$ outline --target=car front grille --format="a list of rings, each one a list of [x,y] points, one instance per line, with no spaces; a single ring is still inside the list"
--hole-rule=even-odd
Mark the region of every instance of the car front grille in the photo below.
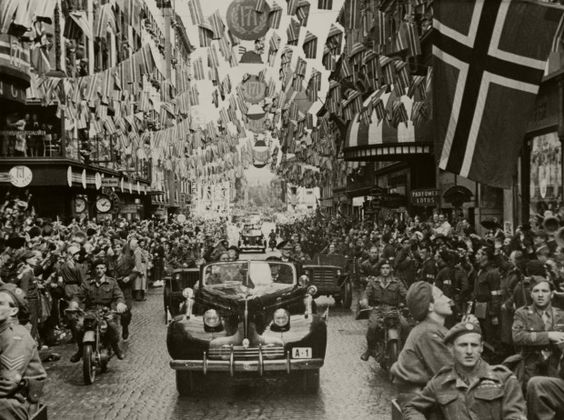
[[[259,351],[261,351],[265,359],[277,359],[284,358],[285,355],[284,348],[280,346],[265,346],[260,349],[257,347],[252,347],[246,348],[242,346],[226,346],[222,347],[210,348],[208,354],[209,359],[216,359],[229,360],[231,352],[233,351],[234,360],[259,360]]]
[[[338,285],[337,275],[335,270],[332,268],[316,267],[311,270],[311,283],[317,287],[320,292],[325,291],[339,291],[340,289]]]

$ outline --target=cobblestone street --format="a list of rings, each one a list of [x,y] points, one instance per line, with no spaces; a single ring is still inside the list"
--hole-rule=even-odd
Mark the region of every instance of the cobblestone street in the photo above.
[[[283,380],[258,380],[252,384],[213,379],[195,396],[186,398],[177,396],[174,371],[167,366],[170,359],[166,349],[166,327],[163,314],[162,289],[152,289],[146,302],[135,303],[132,325],[132,334],[128,343],[123,344],[126,356],[125,360],[111,359],[107,373],[99,375],[92,386],[83,385],[81,363],[71,364],[68,359],[74,350],[73,344],[57,348],[63,355],[61,361],[45,364],[49,377],[45,398],[49,408],[49,417],[55,419],[265,419],[388,419],[393,389],[385,375],[372,359],[368,364],[358,358],[364,347],[365,321],[355,321],[352,312],[335,307],[331,298],[319,297],[320,312],[330,305],[328,344],[325,366],[321,370],[321,385],[318,395],[303,395],[288,388]]]

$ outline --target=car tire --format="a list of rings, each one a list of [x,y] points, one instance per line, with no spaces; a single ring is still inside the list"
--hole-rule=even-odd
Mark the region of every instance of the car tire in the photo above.
[[[343,288],[343,307],[347,309],[350,309],[352,302],[352,296],[353,292],[352,289],[352,285],[350,281],[345,281]]]
[[[335,303],[336,306],[341,306],[342,304],[342,297],[340,296],[333,296]]]
[[[200,372],[186,371],[176,370],[176,384],[177,392],[182,396],[189,396],[193,394],[197,389],[203,387],[204,383],[204,375]]]
[[[312,370],[307,370],[292,372],[290,379],[290,386],[294,389],[302,391],[305,393],[310,394],[317,393],[319,388],[320,380],[319,373],[319,369]]]

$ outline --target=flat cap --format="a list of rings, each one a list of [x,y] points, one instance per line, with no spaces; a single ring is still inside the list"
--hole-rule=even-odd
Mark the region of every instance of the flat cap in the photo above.
[[[445,344],[449,344],[453,343],[455,339],[465,334],[476,333],[482,335],[481,326],[477,323],[467,321],[463,321],[456,324],[448,331],[443,340]]]

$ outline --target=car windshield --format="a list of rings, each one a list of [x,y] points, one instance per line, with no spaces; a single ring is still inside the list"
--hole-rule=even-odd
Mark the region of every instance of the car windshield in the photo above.
[[[295,284],[296,276],[295,269],[293,265],[287,263],[275,261],[238,261],[236,262],[226,262],[214,263],[207,266],[204,271],[203,284],[207,287],[214,287],[227,285],[232,286],[240,285],[252,289],[258,289],[267,287],[282,288]]]
[[[245,235],[250,236],[261,236],[262,234],[261,230],[251,229],[244,232]]]

